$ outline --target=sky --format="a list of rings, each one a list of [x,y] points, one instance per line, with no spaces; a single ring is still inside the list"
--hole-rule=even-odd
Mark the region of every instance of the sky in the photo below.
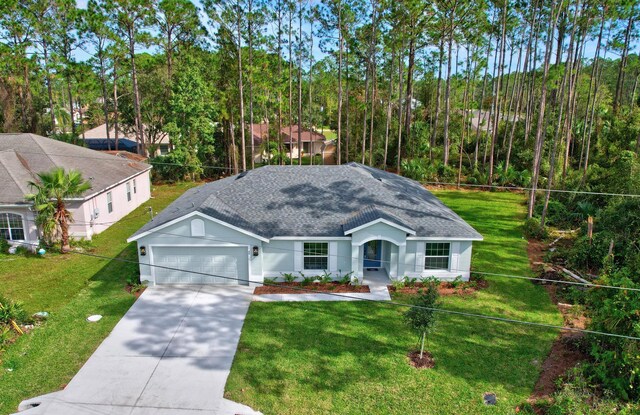
[[[313,52],[315,63],[328,55],[320,49],[319,43],[319,39],[315,38]],[[584,53],[584,58],[590,58],[595,55],[596,43],[595,39],[587,42]],[[78,61],[86,61],[91,57],[92,51],[88,50],[79,49],[75,51],[75,56]],[[75,0],[78,8],[86,9],[88,0]],[[507,72],[510,72],[516,69],[517,61],[517,52],[515,53],[511,67]],[[141,52],[155,52],[156,48],[145,48],[141,47],[136,51]],[[607,54],[607,58],[617,58],[619,55],[613,51],[609,50]],[[466,55],[466,49],[461,48],[459,54],[461,62]],[[275,34],[275,28],[270,25],[266,29],[268,34]],[[191,0],[199,9],[203,8],[202,4],[200,0]],[[307,21],[303,26],[303,31],[310,32],[310,26]],[[320,0],[308,0],[312,5],[317,4]],[[493,57],[489,61],[489,68],[493,68]],[[505,58],[505,65],[507,65],[509,60],[509,54]],[[206,16],[201,12],[203,22],[207,20]],[[637,43],[631,50],[637,52]],[[601,57],[603,52],[601,50]]]

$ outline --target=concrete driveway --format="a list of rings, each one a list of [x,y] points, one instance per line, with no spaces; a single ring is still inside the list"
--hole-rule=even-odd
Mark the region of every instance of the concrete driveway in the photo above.
[[[253,289],[248,287],[185,286],[179,287],[161,286],[148,288],[126,314],[63,391],[23,402],[23,408],[36,401],[41,405],[20,414],[73,415],[77,414],[154,415],[177,414],[256,414],[252,409],[223,398],[224,388],[232,363]]]

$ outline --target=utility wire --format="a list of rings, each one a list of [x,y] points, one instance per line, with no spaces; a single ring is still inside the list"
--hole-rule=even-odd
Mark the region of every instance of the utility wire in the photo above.
[[[454,268],[450,268],[446,271],[461,272],[469,272],[472,274],[487,276],[492,276],[544,282],[565,284],[593,288],[599,288],[614,289],[626,291],[635,291],[640,292],[640,288],[625,287],[591,283],[586,283],[577,281],[561,280],[546,278],[531,277],[518,275],[491,272],[477,271]],[[237,241],[216,238],[205,236],[195,237],[167,232],[156,231],[155,234],[194,239],[208,240],[216,242],[223,242],[233,244],[238,244]],[[288,252],[302,253],[294,249],[281,247],[270,246],[271,249]],[[360,259],[351,256],[343,255],[333,255],[334,257],[352,260],[353,259]],[[415,263],[410,263],[405,261],[404,265],[410,267],[415,266]],[[380,259],[375,262],[386,263],[391,263],[391,261]],[[437,271],[441,269],[433,269],[425,268],[425,271]],[[376,268],[374,267],[366,267],[369,268]]]
[[[500,317],[445,309],[434,307],[429,307],[399,302],[362,298],[352,295],[340,293],[322,292],[315,290],[302,287],[292,287],[288,286],[287,288],[302,292],[327,295],[335,297],[401,307],[423,309],[445,314],[517,324],[568,331],[634,340],[640,340],[640,337],[629,336],[625,335],[571,327]],[[186,270],[154,264],[145,264],[138,261],[129,260],[123,258],[111,257],[84,252],[70,251],[72,253],[79,255],[92,257],[104,260],[115,261],[146,266],[180,272],[224,279],[233,281],[258,284],[269,286],[278,286],[278,284],[273,284],[266,282],[255,282],[248,279],[236,277],[231,277],[196,271]]]
[[[578,194],[603,196],[624,197],[640,197],[640,194],[629,194],[621,193],[599,192],[559,189],[541,189],[539,188],[535,191],[542,192],[546,192]],[[221,166],[198,165],[179,163],[170,163],[164,162],[148,161],[147,164],[154,165],[161,165],[185,167],[194,167],[206,169],[214,169],[232,172],[235,169]],[[460,186],[478,188],[492,188],[505,190],[532,191],[533,189],[529,187],[506,186],[494,185],[470,184],[460,183]],[[426,185],[447,186],[458,186],[457,183],[429,181],[419,183]],[[29,154],[36,154],[40,155],[44,154],[52,156],[65,157],[72,157],[64,154],[52,154],[41,152],[20,151],[20,153]],[[104,160],[104,157],[77,156],[73,156],[73,158],[98,159]],[[144,163],[123,158],[122,161],[128,161],[134,163]]]
[[[557,280],[548,278],[532,277],[527,276],[492,272],[470,270],[454,268],[448,268],[447,271],[454,272],[469,272],[476,275],[501,277],[561,284],[580,286],[591,288],[598,288],[613,289],[627,291],[640,291],[640,288],[626,287],[592,283],[586,283],[577,281],[563,280]],[[237,241],[222,239],[206,236],[201,236],[197,237],[167,232],[155,231],[156,234],[185,238],[207,240],[217,242],[222,242],[234,244],[238,244]],[[288,252],[299,253],[294,249],[280,247],[270,246],[271,249]],[[341,255],[333,255],[333,257],[351,260],[354,259],[360,259],[351,256]],[[148,215],[148,212],[131,218],[124,218],[119,221],[129,220]],[[373,261],[383,264],[392,262],[382,259],[377,259]],[[93,223],[93,225],[105,225],[115,223],[120,221],[111,222]],[[405,267],[413,267],[416,263],[411,263],[404,261]],[[425,267],[425,271],[437,271],[442,270],[436,268],[430,269]],[[73,222],[76,224],[92,224],[89,222]],[[35,223],[35,221],[28,219],[24,220]]]
[[[441,186],[456,186],[479,188],[493,188],[507,190],[530,191],[535,189],[527,187],[507,186],[493,185],[471,184],[457,183],[443,182],[428,181],[426,182],[420,182],[423,184]],[[640,194],[611,193],[609,192],[597,192],[573,190],[557,189],[546,189],[536,188],[536,192],[546,192],[565,193],[578,194],[623,197],[640,197]]]

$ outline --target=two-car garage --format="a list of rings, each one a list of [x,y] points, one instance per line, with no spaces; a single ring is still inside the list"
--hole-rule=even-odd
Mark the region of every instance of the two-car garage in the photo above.
[[[152,270],[156,284],[198,284],[247,285],[246,278],[249,274],[248,269],[248,247],[244,246],[224,247],[219,246],[213,247],[181,247],[173,246],[169,247],[151,246],[151,254],[155,265]]]

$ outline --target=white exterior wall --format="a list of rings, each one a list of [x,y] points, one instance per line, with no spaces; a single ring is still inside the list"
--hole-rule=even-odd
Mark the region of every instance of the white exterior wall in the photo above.
[[[339,239],[329,239],[317,240],[311,239],[289,240],[283,240],[273,239],[262,245],[264,254],[263,263],[264,278],[278,278],[287,273],[292,273],[299,277],[300,272],[307,276],[314,276],[324,273],[325,271],[330,272],[335,279],[351,271],[351,244],[349,240]],[[303,270],[303,247],[304,242],[327,242],[329,246],[328,270]]]
[[[406,264],[405,268],[407,276],[411,277],[420,278],[433,276],[445,280],[453,280],[460,275],[464,281],[468,281],[470,277],[470,270],[472,250],[472,241],[427,240],[407,240]],[[424,269],[425,242],[433,243],[442,242],[450,243],[449,269],[445,270],[428,270]]]
[[[37,246],[39,242],[39,234],[35,222],[35,214],[30,208],[30,206],[22,205],[0,205],[0,213],[11,213],[20,215],[22,218],[22,222],[25,238],[22,240],[15,241],[11,244],[18,246],[23,246],[28,249],[34,250]]]
[[[131,178],[95,195],[89,199],[84,201],[69,201],[70,210],[74,218],[74,222],[70,227],[70,233],[73,237],[91,239],[92,236],[101,232],[127,215],[149,199],[151,186],[149,173],[149,169],[147,171]],[[110,214],[108,210],[107,195],[109,192],[112,197],[113,210]],[[131,187],[131,201],[127,200],[127,182]],[[136,183],[136,192],[134,192],[133,180],[135,179]]]
[[[205,215],[195,212],[164,226],[155,229],[137,240],[141,279],[155,282],[154,269],[144,264],[157,263],[154,259],[154,247],[244,247],[247,251],[248,275],[238,275],[255,283],[261,282],[266,278],[281,278],[284,273],[292,273],[299,278],[301,272],[306,276],[317,276],[327,271],[336,279],[352,271],[354,276],[362,281],[363,275],[363,258],[364,244],[372,240],[382,240],[382,265],[391,279],[396,279],[406,276],[419,278],[432,276],[450,281],[460,275],[464,280],[469,280],[472,246],[472,241],[428,240],[428,242],[450,242],[449,270],[424,270],[425,239],[408,237],[404,230],[382,223],[376,223],[353,232],[351,236],[334,238],[303,238],[275,237],[268,241],[256,235],[250,235],[241,230],[209,218]],[[305,242],[328,242],[328,270],[304,270],[303,247]],[[192,222],[195,218],[204,221],[204,236],[192,235]],[[259,255],[254,257],[252,250],[254,246],[259,248]],[[143,245],[148,255],[140,256],[140,249]]]
[[[262,265],[264,254],[261,240],[255,238],[200,216],[192,216],[160,229],[137,240],[138,256],[140,264],[140,274],[141,281],[147,280],[151,283],[155,283],[155,272],[153,268],[147,265],[154,261],[154,247],[169,247],[173,246],[200,247],[217,246],[240,247],[246,248],[248,264],[249,275],[238,275],[239,278],[257,282],[261,282],[263,277]],[[195,219],[203,219],[205,228],[204,236],[192,236],[191,222]],[[259,255],[254,257],[251,250],[256,245],[259,249]],[[143,245],[146,250],[146,256],[140,255],[140,249]]]

